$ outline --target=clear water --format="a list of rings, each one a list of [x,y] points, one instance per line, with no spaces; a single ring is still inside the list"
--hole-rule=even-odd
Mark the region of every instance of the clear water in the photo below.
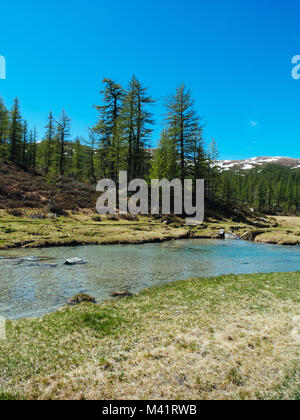
[[[212,240],[190,239],[155,244],[65,247],[27,250],[0,251],[0,314],[10,319],[25,317],[34,317],[51,312],[66,304],[68,299],[78,293],[88,293],[99,301],[107,299],[112,291],[123,289],[129,289],[134,293],[151,286],[191,277],[205,277],[232,273],[287,272],[300,270],[300,247],[275,246],[235,240]],[[87,261],[87,265],[73,266],[64,266],[65,259],[78,257]]]

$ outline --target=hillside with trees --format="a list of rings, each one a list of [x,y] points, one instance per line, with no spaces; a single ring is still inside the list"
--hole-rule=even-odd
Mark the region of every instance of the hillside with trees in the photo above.
[[[3,100],[0,100],[0,158],[2,169],[13,164],[19,172],[32,173],[43,177],[43,188],[36,185],[37,189],[49,190],[60,189],[67,180],[72,183],[77,182],[76,192],[87,190],[90,194],[99,179],[108,178],[118,181],[119,170],[127,170],[129,179],[142,178],[150,182],[151,179],[205,179],[205,197],[210,204],[217,201],[223,203],[228,207],[245,206],[264,213],[298,214],[300,207],[300,168],[295,170],[277,165],[270,165],[250,170],[221,171],[218,165],[218,154],[216,141],[205,142],[202,123],[191,92],[183,85],[179,86],[174,93],[164,99],[165,119],[158,146],[153,150],[153,138],[152,134],[155,124],[152,112],[152,105],[156,102],[137,78],[133,76],[126,88],[111,79],[103,79],[103,88],[100,92],[100,105],[94,105],[98,112],[98,118],[93,127],[89,127],[89,134],[87,138],[71,136],[71,120],[64,109],[58,117],[49,112],[43,133],[39,133],[23,118],[19,100],[16,98],[11,109],[7,109]],[[19,199],[10,197],[10,185],[1,186],[2,194],[1,207],[11,198],[9,206],[28,205],[23,193]],[[68,199],[68,207],[72,207],[76,200]],[[39,200],[27,200],[37,204]],[[13,184],[13,176],[9,181]]]
[[[278,214],[300,214],[300,169],[293,169],[275,164],[271,164],[249,170],[228,171],[224,171],[219,174],[218,193],[218,197],[225,201],[226,205],[244,205],[257,211],[273,215]]]

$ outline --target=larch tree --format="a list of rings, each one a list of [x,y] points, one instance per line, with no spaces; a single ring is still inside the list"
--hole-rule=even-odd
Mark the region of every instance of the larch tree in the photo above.
[[[79,179],[82,177],[84,168],[83,166],[84,162],[84,153],[82,145],[84,143],[84,139],[77,137],[74,142],[73,149],[72,164],[72,168],[74,175],[78,177]]]
[[[124,105],[122,119],[123,117],[126,140],[128,147],[128,156],[127,161],[128,173],[129,179],[143,177],[147,171],[148,163],[150,159],[149,153],[150,143],[150,136],[152,132],[153,118],[151,111],[149,109],[149,105],[154,103],[153,99],[149,96],[145,87],[143,87],[137,78],[133,76],[129,84],[124,101]]]
[[[161,132],[161,136],[158,147],[155,151],[151,164],[150,179],[158,179],[160,180],[165,179],[171,180],[178,177],[178,154],[174,143],[169,135],[167,130],[165,129]]]
[[[27,155],[28,149],[27,151],[28,139],[28,125],[27,121],[24,121],[23,130],[23,135],[22,152],[22,165],[24,168],[27,167]]]
[[[190,90],[186,89],[185,85],[182,85],[177,88],[175,93],[170,95],[166,100],[167,113],[166,118],[169,134],[172,138],[178,152],[180,162],[179,167],[180,176],[183,186],[184,184],[184,179],[190,175],[188,169],[193,158],[195,139],[199,129],[199,119],[194,109],[194,101],[192,98]]]
[[[219,154],[217,146],[215,139],[212,139],[212,141],[210,145],[209,160],[209,164],[207,182],[208,197],[213,199],[215,198],[217,194],[219,178],[219,174],[220,170],[218,164]]]
[[[17,164],[21,164],[22,151],[23,129],[23,122],[20,110],[20,106],[18,98],[15,98],[13,106],[11,112],[11,119],[9,131],[10,156],[11,161]]]
[[[0,156],[4,157],[6,154],[6,150],[9,134],[9,127],[10,121],[9,116],[9,112],[6,107],[2,98],[0,96]]]
[[[46,127],[46,131],[45,138],[46,145],[44,149],[44,162],[45,172],[47,176],[51,168],[52,162],[52,156],[54,144],[55,134],[55,123],[54,118],[52,112],[50,112],[48,118],[48,123]]]
[[[65,172],[65,165],[66,161],[65,150],[66,142],[69,138],[70,136],[71,124],[71,120],[66,113],[65,110],[63,110],[59,121],[57,121],[58,129],[59,152],[59,172],[61,177],[64,176]]]
[[[95,106],[100,114],[97,124],[93,127],[93,131],[99,135],[99,146],[100,150],[103,174],[104,176],[115,180],[117,179],[116,166],[118,164],[120,157],[122,135],[120,132],[120,127],[119,120],[122,110],[124,92],[120,84],[110,79],[104,79],[103,82],[105,87],[103,91],[99,92],[103,95],[103,105]]]
[[[97,180],[96,181],[95,166],[95,156],[97,152],[96,149],[96,139],[95,132],[92,128],[89,131],[89,138],[87,143],[88,147],[89,155],[88,160],[89,164],[88,175],[92,180],[93,184],[96,184]]]

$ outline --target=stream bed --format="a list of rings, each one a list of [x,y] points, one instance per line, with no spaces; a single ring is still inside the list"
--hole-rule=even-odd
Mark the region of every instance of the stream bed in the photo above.
[[[225,274],[233,274],[269,272],[288,272],[300,270],[300,246],[293,247],[262,244],[237,240],[186,239],[153,244],[61,247],[38,249],[19,249],[0,252],[0,315],[10,319],[39,316],[56,310],[66,304],[67,300],[78,293],[87,293],[96,298],[98,302],[110,297],[111,292],[122,289],[128,289],[134,293],[151,286],[192,277],[207,277]],[[88,264],[70,266],[64,265],[66,259],[76,257],[86,260]]]

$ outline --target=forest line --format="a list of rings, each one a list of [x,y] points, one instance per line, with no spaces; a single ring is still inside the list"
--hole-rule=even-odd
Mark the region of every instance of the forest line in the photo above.
[[[222,200],[229,206],[245,205],[256,210],[268,213],[298,214],[300,210],[300,170],[270,165],[262,170],[245,170],[222,172],[218,166],[218,149],[213,139],[207,147],[203,133],[203,126],[190,90],[183,85],[178,86],[174,93],[164,99],[165,115],[164,125],[157,148],[153,149],[152,133],[155,123],[151,107],[155,102],[147,90],[134,75],[125,89],[112,79],[104,79],[101,93],[101,105],[97,105],[98,119],[89,130],[88,138],[79,137],[71,138],[71,119],[64,110],[58,119],[50,111],[44,133],[39,138],[36,129],[29,129],[29,124],[22,116],[19,100],[15,99],[11,110],[7,109],[2,99],[0,99],[0,158],[10,160],[24,169],[38,171],[44,174],[47,180],[55,182],[63,177],[71,176],[81,181],[95,184],[99,179],[108,178],[117,182],[119,171],[127,171],[129,180],[141,178],[149,182],[153,179],[171,179],[179,178],[183,184],[183,179],[204,179],[206,198],[212,200]]]

